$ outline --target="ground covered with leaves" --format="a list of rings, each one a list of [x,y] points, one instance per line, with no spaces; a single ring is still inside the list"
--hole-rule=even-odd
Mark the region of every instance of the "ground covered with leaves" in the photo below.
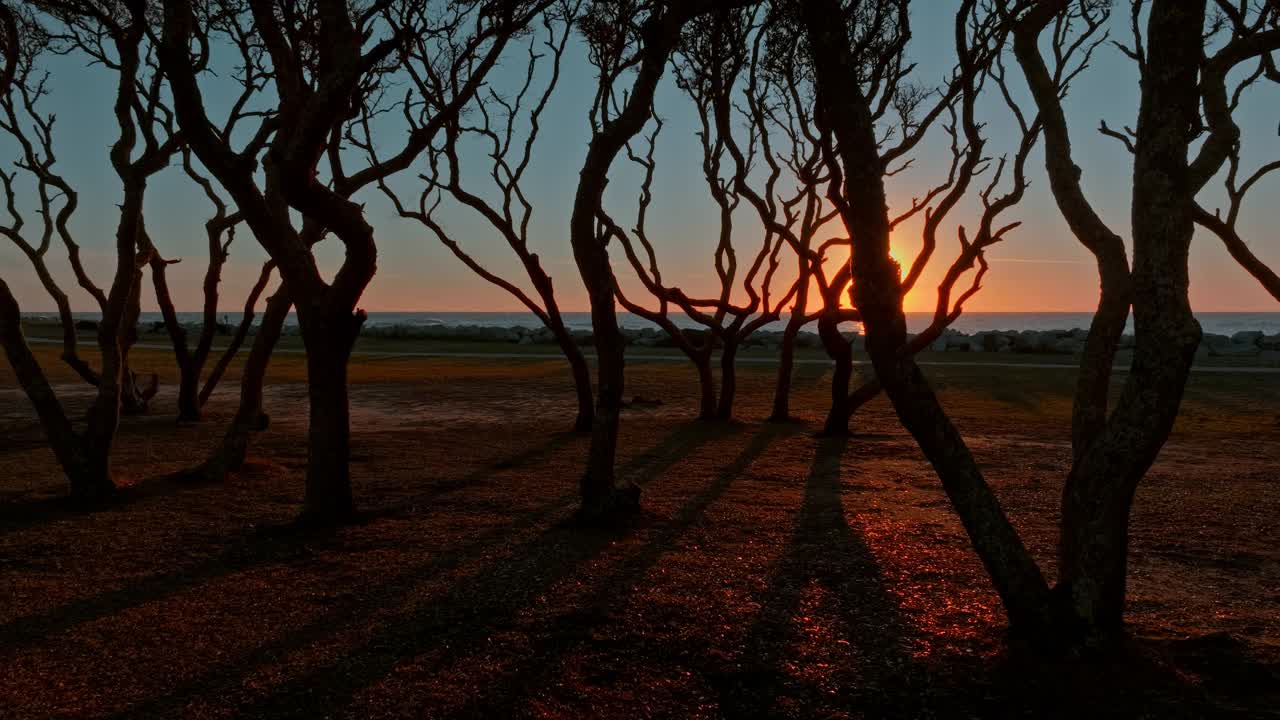
[[[697,423],[694,371],[678,363],[632,363],[627,393],[662,403],[638,403],[625,414],[618,471],[642,484],[644,513],[624,529],[586,530],[568,524],[587,439],[567,432],[575,402],[564,366],[554,361],[360,358],[353,370],[354,475],[362,522],[336,531],[302,531],[289,525],[301,506],[306,400],[298,357],[276,360],[267,404],[272,427],[254,440],[250,465],[223,485],[197,485],[175,478],[214,447],[235,406],[233,377],[199,425],[176,425],[172,395],[163,394],[150,416],[125,419],[117,453],[119,500],[93,511],[70,507],[59,498],[65,487],[24,399],[8,375],[0,379],[0,717],[482,717],[609,718],[822,717],[1274,717],[1280,704],[1280,537],[1280,385],[1273,376],[1195,374],[1176,434],[1139,490],[1133,524],[1128,644],[1106,661],[1044,658],[1006,641],[1000,606],[932,471],[881,399],[855,417],[850,438],[817,438],[830,375],[823,366],[801,366],[794,401],[799,423],[762,424],[772,392],[771,367],[744,368],[736,423]],[[1070,370],[960,367],[928,369],[1010,514],[1051,577],[1059,492],[1069,460]],[[81,408],[89,396],[63,377],[62,395]]]

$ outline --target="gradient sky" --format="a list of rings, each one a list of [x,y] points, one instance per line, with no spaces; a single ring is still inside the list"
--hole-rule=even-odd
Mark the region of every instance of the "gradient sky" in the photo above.
[[[987,254],[992,266],[982,292],[967,304],[972,311],[1088,311],[1096,304],[1098,283],[1092,258],[1069,233],[1049,195],[1039,152],[1029,162],[1031,188],[1022,204],[1004,217],[1025,224]],[[119,186],[106,157],[116,133],[110,111],[114,76],[75,57],[51,60],[54,92],[44,107],[58,116],[59,169],[80,192],[81,206],[73,224],[91,273],[104,286],[109,283]],[[582,46],[573,43],[566,54],[561,82],[543,120],[544,129],[525,187],[535,206],[531,242],[555,281],[562,310],[588,309],[567,238],[567,224],[578,172],[589,138],[586,112],[595,84]],[[711,261],[719,221],[702,176],[692,107],[667,75],[656,104],[667,124],[658,147],[658,169],[649,229],[669,284],[704,293],[715,285]],[[402,221],[376,190],[361,198],[378,233],[379,271],[361,303],[367,310],[520,310],[518,301],[475,276],[419,225]],[[1067,106],[1078,163],[1083,167],[1086,192],[1115,231],[1127,236],[1131,161],[1122,146],[1095,131],[1101,118],[1114,127],[1134,124],[1137,96],[1136,69],[1114,47],[1103,46],[1090,69],[1075,82]],[[211,209],[199,191],[175,166],[152,180],[147,199],[147,225],[163,255],[185,259],[170,269],[170,284],[179,310],[198,310],[206,256],[203,224]],[[1214,236],[1198,233],[1192,251],[1192,303],[1200,311],[1274,311],[1280,308],[1228,255]],[[506,245],[469,209],[451,206],[443,217],[451,231],[481,262],[518,282],[525,280]],[[1264,88],[1248,97],[1238,117],[1246,141],[1246,156],[1258,163],[1280,156],[1274,88]],[[915,11],[912,53],[924,78],[940,78],[951,64],[951,14]],[[1263,260],[1280,267],[1280,246],[1271,230],[1280,179],[1273,177],[1253,189],[1239,227]],[[226,265],[220,307],[238,311],[266,255],[243,227]],[[890,182],[890,203],[906,207],[950,162],[938,133],[922,147],[915,168]],[[0,245],[0,266],[25,311],[48,311],[54,306],[15,247]],[[935,284],[957,247],[954,222],[939,234],[940,249],[933,267],[907,302],[907,310],[932,310]],[[625,161],[616,164],[607,198],[609,210],[628,227],[634,216],[637,177]],[[740,261],[745,265],[760,243],[760,228],[743,204],[737,218]],[[49,255],[76,311],[97,309],[75,283],[57,247]],[[991,106],[988,151],[994,154],[1013,149],[1002,107]],[[894,240],[897,257],[908,258],[919,244],[919,221],[898,228]],[[523,57],[516,56],[494,76],[495,86],[508,87],[524,74]],[[331,239],[319,250],[324,268],[336,269],[342,249]],[[975,205],[969,202],[951,215],[956,221],[973,223]],[[1113,20],[1112,36],[1127,36],[1123,16]],[[143,310],[156,309],[148,280]],[[0,143],[5,163],[15,157],[11,143]],[[411,191],[415,185],[412,171],[396,185]],[[1201,199],[1211,208],[1221,203],[1209,190]],[[615,250],[614,267],[625,273],[625,259]],[[398,146],[399,137],[380,137],[385,148]],[[1020,74],[1010,66],[1013,84],[1021,86]]]

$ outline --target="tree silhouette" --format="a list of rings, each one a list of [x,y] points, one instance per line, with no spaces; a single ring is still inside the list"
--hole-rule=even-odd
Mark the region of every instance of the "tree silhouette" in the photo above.
[[[1228,162],[1227,186],[1234,208],[1244,197],[1235,184],[1240,131],[1230,117],[1241,96],[1259,78],[1257,72],[1242,82],[1228,101],[1226,78],[1232,69],[1255,58],[1265,70],[1271,53],[1280,48],[1280,7],[1215,4],[1227,23],[1209,16],[1206,2],[1133,4],[1129,7],[1133,42],[1120,48],[1138,64],[1143,84],[1137,128],[1122,137],[1134,153],[1132,242],[1134,262],[1129,270],[1120,238],[1096,217],[1080,189],[1062,111],[1034,42],[1044,28],[1074,19],[1091,28],[1105,18],[1104,8],[1090,3],[1046,3],[1027,12],[1016,25],[1015,49],[1047,128],[1057,125],[1046,159],[1058,204],[1078,237],[1097,256],[1104,295],[1098,314],[1116,318],[1090,329],[1102,347],[1084,357],[1073,427],[1074,461],[1063,496],[1058,589],[1070,618],[1092,633],[1113,634],[1122,624],[1127,568],[1128,520],[1135,490],[1164,443],[1177,415],[1201,332],[1188,304],[1188,250],[1195,222],[1203,220],[1231,246],[1235,215],[1216,227],[1194,198]],[[1112,348],[1131,303],[1136,321],[1133,366],[1109,415],[1106,410]],[[1207,122],[1209,133],[1193,154],[1192,142]],[[1212,54],[1203,49],[1206,38],[1221,44]],[[1253,272],[1260,268],[1238,257]]]
[[[163,167],[178,148],[178,140],[163,125],[159,76],[144,77],[143,55],[148,31],[148,9],[144,2],[129,2],[123,7],[109,7],[89,1],[57,0],[33,5],[60,25],[48,38],[78,48],[116,72],[118,82],[113,110],[120,134],[110,150],[111,164],[125,189],[116,233],[115,266],[111,287],[102,297],[102,319],[97,328],[97,342],[102,358],[96,397],[88,413],[85,430],[75,430],[22,336],[17,303],[6,286],[0,299],[5,350],[34,406],[77,499],[91,500],[112,494],[115,488],[111,475],[110,458],[125,395],[144,404],[155,390],[135,391],[127,366],[127,350],[136,331],[140,276],[150,256],[138,250],[143,243],[143,202],[148,179]],[[10,79],[5,89],[7,96],[14,86]],[[18,48],[17,38],[6,45]]]
[[[383,180],[377,184],[393,203],[400,216],[421,223],[476,275],[511,294],[547,327],[570,365],[578,402],[575,431],[589,431],[595,411],[590,373],[585,356],[563,320],[555,295],[552,279],[529,244],[529,229],[534,209],[521,186],[542,126],[541,118],[558,83],[564,49],[582,3],[564,2],[542,16],[542,32],[530,36],[526,79],[513,98],[509,100],[490,87],[476,97],[473,123],[466,123],[457,115],[445,122],[442,141],[427,149],[428,170],[419,175],[424,184],[415,206],[404,203],[397,192]],[[518,285],[490,269],[468,252],[439,216],[443,194],[480,215],[508,245],[521,264],[539,299],[535,300]],[[458,149],[467,141],[483,143],[492,162],[488,176],[501,199],[497,204],[487,200],[483,190],[465,177]],[[351,142],[371,153],[374,147],[369,120],[377,109],[366,108],[358,137]],[[442,93],[439,77],[414,72],[410,74],[423,92]],[[539,63],[549,55],[550,75],[540,93],[531,94]],[[524,137],[517,136],[517,123],[528,124]]]
[[[322,524],[344,522],[354,516],[350,474],[350,425],[347,380],[347,365],[366,314],[356,306],[376,270],[376,240],[361,206],[350,199],[357,191],[408,167],[431,143],[445,123],[472,99],[509,39],[550,3],[505,2],[492,7],[480,2],[445,3],[425,8],[414,2],[382,2],[358,9],[338,0],[215,3],[210,17],[197,17],[191,2],[167,0],[161,59],[171,84],[178,120],[194,152],[230,195],[252,231],[277,265],[296,310],[307,357],[310,414],[304,521]],[[230,137],[219,133],[206,114],[197,78],[211,29],[220,30],[268,59],[276,104],[270,121],[242,150],[233,149]],[[400,152],[350,174],[345,167],[341,144],[344,126],[355,118],[399,62],[442,62],[452,81],[450,96],[423,96],[415,106],[423,123],[414,122]],[[312,248],[327,232],[337,237],[346,250],[343,264],[328,281],[320,273]],[[258,149],[265,149],[262,187],[254,172]],[[317,168],[325,161],[331,182],[321,182]],[[304,217],[303,229],[294,226],[291,211]],[[455,33],[470,22],[473,33]]]
[[[164,326],[172,344],[179,373],[178,402],[178,421],[183,422],[200,421],[202,408],[218,384],[225,370],[240,349],[251,327],[257,302],[269,281],[274,267],[273,261],[266,262],[247,297],[240,322],[203,385],[200,380],[212,350],[212,344],[219,327],[217,316],[221,271],[228,258],[236,227],[243,220],[239,212],[229,213],[226,202],[219,197],[211,182],[194,167],[189,150],[184,148],[182,155],[183,169],[190,179],[198,185],[214,207],[214,214],[205,224],[208,252],[208,261],[202,285],[203,300],[201,321],[195,347],[189,347],[186,330],[179,320],[168,285],[167,267],[181,260],[163,258],[157,249],[152,247],[149,261],[156,299],[162,315]]]
[[[1187,252],[1194,225],[1194,195],[1225,163],[1236,138],[1223,123],[1213,129],[1193,160],[1187,159],[1202,100],[1210,117],[1225,106],[1221,83],[1231,66],[1275,49],[1280,35],[1235,30],[1222,49],[1204,59],[1206,2],[1153,2],[1147,14],[1145,48],[1135,50],[1144,66],[1139,119],[1134,133],[1133,270],[1129,272],[1137,329],[1133,365],[1113,411],[1096,425],[1090,408],[1077,408],[1073,424],[1074,460],[1064,493],[1058,584],[1052,591],[986,483],[976,462],[909,353],[901,300],[901,271],[889,254],[888,217],[884,210],[883,170],[894,151],[881,151],[871,119],[877,67],[858,60],[859,39],[876,35],[883,15],[825,0],[802,5],[801,15],[818,91],[821,123],[831,132],[825,155],[830,169],[841,176],[831,192],[856,243],[850,268],[874,368],[898,415],[931,462],[1003,600],[1013,626],[1076,644],[1114,637],[1122,622],[1129,514],[1135,489],[1170,433],[1201,333],[1187,302]],[[1051,116],[1066,84],[1074,76],[1062,57],[1082,48],[1087,62],[1092,24],[1105,8],[1096,3],[1031,3],[986,13],[973,2],[964,2],[957,17],[957,39],[963,28],[1013,24],[1017,55],[1035,95],[1046,134],[1051,181],[1056,171],[1071,168],[1069,155],[1063,156],[1066,124]],[[1093,364],[1105,352],[1110,316],[1093,325],[1100,346],[1081,360],[1093,377],[1081,379],[1086,406],[1095,400],[1094,379],[1111,371]],[[1039,30],[1055,22],[1056,73],[1035,65]],[[952,84],[969,84],[991,60],[962,53]],[[1060,205],[1078,202],[1078,186],[1054,184]],[[1072,38],[1068,27],[1072,18],[1085,21],[1086,31]],[[855,68],[871,74],[853,83],[844,73]],[[906,3],[896,3],[898,23],[907,22]],[[1268,17],[1274,10],[1261,8],[1254,11]],[[1088,247],[1099,235],[1082,237]]]
[[[773,285],[786,242],[770,228],[763,227],[758,251],[740,279],[733,214],[741,202],[732,173],[737,166],[725,162],[726,143],[715,117],[719,103],[728,102],[737,78],[747,64],[745,40],[754,22],[749,10],[728,8],[703,15],[687,24],[675,60],[677,86],[693,101],[698,113],[702,173],[718,213],[719,229],[713,260],[719,287],[714,297],[696,298],[664,283],[653,243],[645,225],[652,199],[656,141],[664,124],[658,119],[652,132],[645,137],[646,151],[638,154],[628,142],[626,156],[643,170],[634,232],[629,233],[602,211],[608,238],[618,240],[642,285],[660,303],[655,311],[628,299],[620,287],[615,288],[619,301],[627,310],[660,326],[697,368],[700,388],[699,417],[705,419],[730,420],[736,395],[736,359],[738,350],[758,329],[778,320],[784,307],[796,296],[803,281],[799,276],[779,298],[773,299]],[[668,317],[672,305],[706,329],[695,333],[680,327]],[[710,363],[717,347],[720,351],[720,388],[717,394]],[[747,301],[736,305],[733,298],[739,282]],[[643,258],[636,248],[637,241],[644,252]]]
[[[850,264],[855,302],[866,331],[867,349],[879,378],[900,418],[933,463],[1015,625],[1034,622],[1044,610],[1048,592],[1037,569],[910,354],[904,351],[907,341],[900,268],[890,255],[890,219],[886,206],[884,174],[891,164],[911,149],[964,85],[972,83],[984,65],[975,57],[950,78],[938,101],[917,118],[905,117],[896,142],[883,148],[874,123],[875,108],[892,104],[897,93],[908,91],[894,70],[899,64],[874,59],[903,53],[909,33],[908,2],[845,5],[834,0],[798,4],[797,8],[817,88],[818,122],[824,133],[824,159],[832,176],[828,198],[836,205],[854,243]],[[967,34],[976,3],[964,2],[956,15],[957,39]],[[989,30],[991,21],[976,25]]]
[[[97,386],[100,381],[99,373],[79,355],[77,345],[78,335],[69,297],[61,288],[46,260],[55,235],[64,248],[76,278],[101,310],[105,304],[105,294],[89,277],[80,258],[80,248],[68,226],[79,205],[79,194],[57,170],[54,136],[55,117],[40,112],[39,101],[48,94],[48,75],[35,77],[36,63],[42,53],[50,51],[48,34],[31,14],[24,17],[22,33],[18,34],[18,22],[8,10],[16,41],[11,54],[13,75],[0,98],[3,117],[0,121],[0,130],[17,142],[20,154],[12,169],[0,169],[9,221],[0,231],[27,257],[43,287],[54,302],[62,328],[62,360],[90,385]],[[20,176],[30,176],[34,181],[41,225],[38,240],[32,240],[18,202]]]
[[[629,513],[638,508],[639,488],[633,482],[618,478],[614,471],[624,380],[624,339],[619,328],[614,301],[616,285],[606,246],[610,235],[602,201],[610,167],[629,142],[641,132],[651,114],[655,91],[687,21],[716,8],[729,8],[750,3],[703,0],[675,3],[661,1],[601,0],[591,3],[580,25],[599,77],[590,114],[592,135],[581,171],[570,221],[570,238],[579,272],[588,291],[598,360],[597,405],[586,469],[582,478],[580,518],[595,522],[617,513]],[[620,80],[633,71],[634,78],[624,99],[619,100]]]

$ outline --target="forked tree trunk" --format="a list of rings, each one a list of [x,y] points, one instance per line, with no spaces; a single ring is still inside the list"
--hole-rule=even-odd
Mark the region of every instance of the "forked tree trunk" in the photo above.
[[[1202,332],[1189,306],[1189,249],[1194,229],[1194,194],[1187,157],[1192,136],[1188,130],[1199,123],[1198,75],[1203,53],[1205,2],[1158,0],[1152,4],[1147,29],[1147,63],[1152,70],[1144,75],[1136,137],[1132,213],[1134,252],[1133,280],[1136,335],[1133,364],[1117,405],[1100,436],[1078,457],[1064,490],[1059,579],[1060,593],[1068,602],[1072,617],[1091,635],[1114,636],[1122,626],[1126,582],[1129,519],[1135,490],[1172,431]]]
[[[588,293],[598,360],[597,404],[586,470],[582,476],[580,518],[595,522],[613,514],[634,512],[639,506],[640,488],[631,481],[617,478],[615,464],[624,379],[624,341],[617,322],[614,293],[615,281],[605,245],[595,230],[610,167],[621,150],[643,127],[650,114],[656,89],[686,19],[679,5],[658,11],[646,22],[642,32],[643,44],[632,90],[621,111],[599,129],[591,139],[581,172],[570,222],[570,238],[579,272]]]
[[[69,483],[72,497],[80,501],[96,501],[113,494],[116,488],[111,478],[109,465],[99,451],[94,461],[88,456],[83,438],[76,433],[37,360],[28,345],[22,332],[19,307],[7,284],[0,278],[0,343],[19,383],[36,411],[51,448]]]
[[[843,24],[830,21],[844,15],[836,0],[810,0],[800,6],[814,62],[820,112],[837,143],[836,153],[844,174],[841,216],[856,244],[851,259],[856,305],[861,313],[869,356],[900,419],[936,470],[943,486],[1007,610],[1012,627],[1039,632],[1051,625],[1049,589],[1042,575],[985,480],[962,438],[947,416],[912,357],[898,352],[907,342],[906,322],[902,307],[900,268],[890,255],[889,226],[882,168],[872,113],[858,84],[847,82],[846,69],[855,66]]]
[[[198,402],[203,407],[220,382],[227,368],[238,353],[252,326],[258,300],[268,283],[274,268],[274,262],[267,262],[263,267],[259,277],[246,299],[241,320],[228,344],[219,357],[199,393]],[[269,344],[257,352],[265,352],[268,358],[278,338],[291,305],[283,291],[283,284],[277,292],[281,293],[273,312],[269,303],[259,334],[270,328]],[[261,377],[265,373],[266,361],[262,360],[258,371],[259,385],[257,408],[261,407]],[[207,356],[208,350],[203,336],[200,345],[203,350],[197,349],[197,357]],[[246,362],[245,373],[254,364],[252,358]],[[207,344],[211,346],[211,337]]]
[[[739,347],[738,340],[726,340],[722,349],[720,358],[721,370],[721,384],[719,401],[716,410],[716,418],[721,421],[728,421],[732,419],[733,409],[737,389],[736,366],[736,357]]]

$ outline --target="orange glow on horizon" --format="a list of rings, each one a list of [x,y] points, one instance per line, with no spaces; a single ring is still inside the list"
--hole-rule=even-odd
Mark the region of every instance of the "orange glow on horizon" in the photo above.
[[[904,301],[904,309],[909,312],[919,310],[925,311],[933,309],[927,301],[919,301],[925,293],[921,293],[918,286],[910,291]],[[910,266],[910,258],[904,259],[907,254],[900,248],[898,243],[891,238],[890,249],[890,255],[901,267],[904,275]],[[840,296],[840,307],[845,308],[850,308],[854,305],[846,289]],[[846,264],[849,260],[849,255],[847,252],[840,262]],[[833,270],[840,265],[833,265]],[[921,307],[912,307],[919,304]]]

